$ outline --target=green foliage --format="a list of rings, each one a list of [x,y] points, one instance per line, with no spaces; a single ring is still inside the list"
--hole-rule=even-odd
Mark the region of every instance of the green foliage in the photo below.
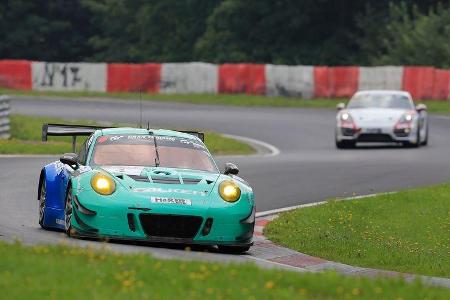
[[[448,251],[450,247],[449,224],[450,208],[449,204],[450,192],[450,183],[436,186],[377,196],[358,200],[344,201],[332,201],[324,205],[296,210],[285,213],[266,227],[265,233],[273,241],[307,254],[353,265],[428,275],[446,277],[450,277],[450,258]]]
[[[93,14],[93,22],[98,31],[89,40],[88,44],[92,46],[96,53],[91,58],[95,60],[111,62],[115,61],[138,62],[154,61],[159,62],[169,62],[189,61],[193,59],[193,46],[198,36],[203,34],[205,19],[219,0],[156,0],[152,1],[118,0],[82,0],[83,5]]]
[[[278,299],[436,299],[448,299],[450,291],[445,288],[425,286],[417,282],[408,283],[400,278],[372,278],[345,276],[330,272],[320,273],[299,273],[276,270],[261,269],[253,264],[224,264],[195,261],[166,260],[156,259],[145,253],[135,254],[125,254],[108,251],[108,245],[96,247],[72,247],[65,245],[66,241],[61,239],[61,246],[36,245],[27,248],[19,243],[10,244],[0,241],[0,287],[3,299],[128,299]]]
[[[35,0],[31,1],[21,0],[4,0],[0,2],[0,58],[16,58],[55,61],[68,61],[66,60],[79,61],[85,59],[92,53],[92,49],[84,42],[88,37],[94,34],[90,22],[91,15],[89,11],[82,7],[79,1],[51,0],[53,1],[41,0]]]
[[[440,3],[435,7],[430,7],[427,12],[422,12],[417,5],[409,5],[405,2],[401,2],[397,4],[390,3],[388,14],[383,15],[379,13],[375,17],[381,21],[374,24],[374,10],[368,7],[365,15],[358,18],[358,23],[359,27],[362,31],[363,35],[359,42],[369,64],[378,65],[425,65],[436,66],[446,68],[450,67],[450,5]]]
[[[391,0],[365,1],[330,0],[198,0],[89,0],[67,1],[62,0],[46,1],[5,0],[0,2],[0,58],[18,58],[53,61],[152,62],[163,62],[204,61],[217,63],[230,62],[243,62],[316,65],[401,64],[430,65],[448,68],[450,59],[449,27],[450,7],[448,0],[439,5],[440,0],[404,0],[400,2]]]

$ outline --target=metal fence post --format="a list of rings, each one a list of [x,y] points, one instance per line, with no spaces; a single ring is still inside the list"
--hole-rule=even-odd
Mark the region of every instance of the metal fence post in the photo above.
[[[10,100],[9,96],[0,96],[0,139],[8,139],[10,136],[10,122],[9,118],[10,112]]]

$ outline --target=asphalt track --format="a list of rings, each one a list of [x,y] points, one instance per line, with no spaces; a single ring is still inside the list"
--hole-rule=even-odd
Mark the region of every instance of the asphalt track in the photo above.
[[[334,124],[335,112],[331,110],[285,108],[261,108],[199,105],[153,102],[143,101],[143,120],[148,120],[153,128],[196,128],[252,138],[271,144],[280,150],[279,155],[263,155],[248,157],[219,157],[220,166],[229,161],[237,163],[241,171],[240,175],[249,181],[254,188],[258,212],[318,201],[333,197],[343,197],[391,191],[418,186],[450,181],[450,117],[430,116],[430,141],[428,146],[417,149],[407,149],[394,146],[369,147],[347,150],[337,150],[334,146]],[[11,239],[15,237],[28,243],[57,242],[65,239],[59,233],[40,230],[37,221],[37,203],[36,199],[38,175],[42,166],[58,157],[0,157],[0,238]],[[130,101],[87,100],[64,100],[52,98],[14,97],[12,101],[13,114],[59,117],[69,119],[91,119],[100,121],[136,123],[139,119],[139,103]],[[185,252],[176,247],[164,245],[144,245],[108,244],[110,248],[122,251],[147,251],[158,257],[197,258],[213,260],[245,261],[249,256],[257,258],[258,254],[250,250],[250,255],[234,256],[197,251]],[[86,245],[90,241],[71,241]]]

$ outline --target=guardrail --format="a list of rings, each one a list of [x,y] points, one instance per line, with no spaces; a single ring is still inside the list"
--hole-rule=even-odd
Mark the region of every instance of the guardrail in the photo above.
[[[0,139],[8,139],[10,136],[10,122],[9,118],[11,106],[10,105],[10,100],[9,96],[0,96]]]

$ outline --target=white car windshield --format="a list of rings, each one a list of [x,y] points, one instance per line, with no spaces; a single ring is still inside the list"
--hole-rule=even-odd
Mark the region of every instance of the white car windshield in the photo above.
[[[368,94],[356,94],[350,101],[347,107],[350,109],[361,108],[383,108],[406,109],[414,109],[414,106],[410,98],[404,95],[396,94]]]
[[[149,135],[108,135],[102,136],[97,139],[91,161],[93,165],[106,166],[154,166],[157,159],[153,136]],[[199,141],[171,136],[155,136],[157,142],[159,157],[159,167],[190,169],[212,172],[216,172],[217,169],[205,145]]]

